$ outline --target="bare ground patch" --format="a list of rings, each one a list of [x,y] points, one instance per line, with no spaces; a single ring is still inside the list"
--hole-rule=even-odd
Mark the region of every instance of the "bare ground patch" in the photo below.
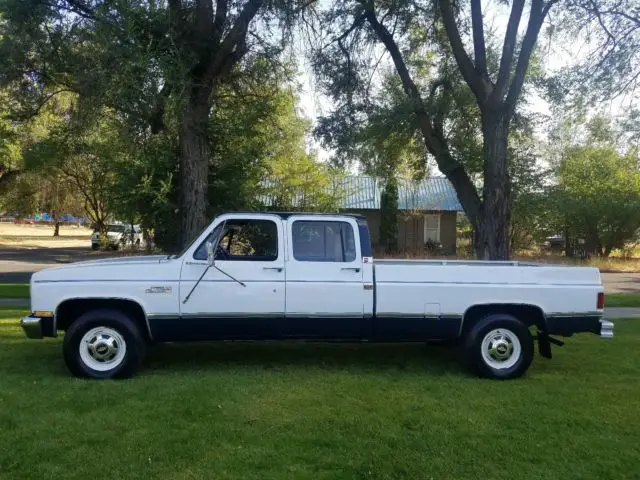
[[[26,225],[8,224],[0,223],[0,247],[25,248],[60,248],[89,247],[92,230],[84,227],[68,226],[60,226],[60,237],[53,237],[53,227],[46,225]]]

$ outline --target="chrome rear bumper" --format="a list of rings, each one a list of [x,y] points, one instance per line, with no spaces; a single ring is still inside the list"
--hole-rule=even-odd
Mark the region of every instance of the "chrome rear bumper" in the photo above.
[[[610,321],[604,319],[600,319],[601,328],[600,329],[600,337],[603,338],[613,338],[614,336],[614,323]]]

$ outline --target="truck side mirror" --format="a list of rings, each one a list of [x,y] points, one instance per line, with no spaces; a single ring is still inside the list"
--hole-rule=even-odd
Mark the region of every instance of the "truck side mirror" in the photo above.
[[[206,245],[207,251],[207,259],[209,266],[213,267],[215,264],[215,248],[213,242],[209,241]]]

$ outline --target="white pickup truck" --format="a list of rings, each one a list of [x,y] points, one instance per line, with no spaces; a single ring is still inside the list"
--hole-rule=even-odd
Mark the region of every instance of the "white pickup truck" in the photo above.
[[[136,373],[147,346],[157,342],[217,340],[310,339],[316,340],[417,342],[461,340],[470,365],[482,376],[503,379],[520,377],[532,363],[535,338],[542,356],[551,357],[550,343],[563,344],[549,335],[569,336],[581,332],[592,332],[606,339],[613,336],[613,323],[603,319],[604,295],[598,269],[526,264],[516,262],[373,260],[366,220],[355,215],[264,213],[232,213],[219,216],[180,255],[120,258],[76,263],[40,271],[31,280],[31,314],[20,322],[29,338],[53,337],[64,331],[63,357],[70,371],[77,376],[97,378],[127,377]]]

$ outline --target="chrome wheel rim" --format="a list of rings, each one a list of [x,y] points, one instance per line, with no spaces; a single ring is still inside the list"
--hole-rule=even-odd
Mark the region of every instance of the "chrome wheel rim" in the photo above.
[[[481,346],[481,350],[483,359],[486,364],[495,369],[507,369],[513,367],[517,362],[521,355],[522,350],[520,342],[516,334],[507,329],[500,328],[489,331],[484,337]]]
[[[126,342],[120,333],[113,329],[106,327],[96,327],[85,333],[80,342],[79,349],[80,356],[84,364],[94,370],[103,372],[116,368],[123,362],[126,352]]]

